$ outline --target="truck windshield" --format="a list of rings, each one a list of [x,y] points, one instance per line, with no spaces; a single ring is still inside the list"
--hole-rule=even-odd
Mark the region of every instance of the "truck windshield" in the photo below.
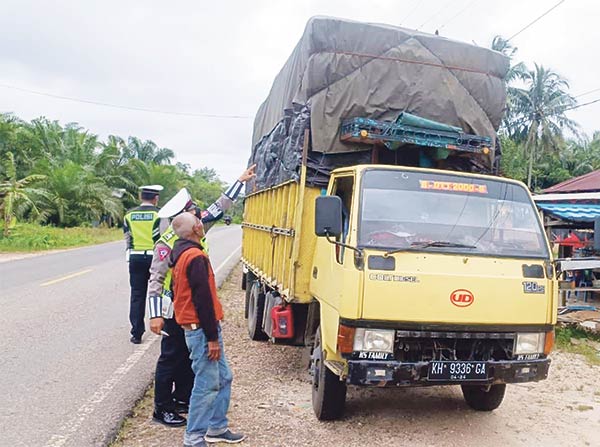
[[[431,173],[391,170],[367,170],[363,176],[360,220],[359,227],[359,246],[389,250],[416,250],[512,257],[545,258],[549,257],[542,229],[537,218],[537,211],[525,189],[518,185],[497,180]]]

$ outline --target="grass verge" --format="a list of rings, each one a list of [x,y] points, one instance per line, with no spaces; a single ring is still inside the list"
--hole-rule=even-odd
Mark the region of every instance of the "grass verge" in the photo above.
[[[26,252],[66,248],[97,244],[107,242],[115,241],[122,238],[122,231],[117,228],[91,228],[85,227],[63,228],[26,223],[20,223],[13,229],[8,237],[3,236],[2,228],[0,225],[0,252]]]
[[[588,362],[593,365],[600,365],[600,334],[596,334],[576,326],[573,325],[569,326],[556,326],[556,347],[560,350],[584,356]]]

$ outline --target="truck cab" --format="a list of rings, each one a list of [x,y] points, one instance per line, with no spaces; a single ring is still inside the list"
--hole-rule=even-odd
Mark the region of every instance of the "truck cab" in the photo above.
[[[466,402],[476,410],[491,411],[502,403],[507,383],[537,381],[546,379],[550,362],[548,355],[553,345],[553,328],[556,321],[557,291],[551,252],[538,212],[525,185],[516,181],[490,176],[428,169],[378,165],[361,165],[333,171],[327,191],[316,198],[315,219],[316,242],[309,290],[318,303],[319,319],[311,359],[313,379],[313,405],[318,419],[337,419],[343,411],[347,385],[389,387],[438,385],[461,385]]]

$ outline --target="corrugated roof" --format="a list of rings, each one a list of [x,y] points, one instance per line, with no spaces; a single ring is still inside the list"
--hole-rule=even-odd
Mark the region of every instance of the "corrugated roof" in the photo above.
[[[600,205],[596,204],[556,203],[537,203],[537,206],[546,212],[560,219],[565,220],[579,222],[593,222],[595,219],[600,218]]]
[[[543,194],[538,194],[533,196],[534,202],[577,202],[590,203],[595,202],[600,203],[600,192],[583,192],[581,193],[565,193]]]
[[[600,170],[596,170],[584,175],[570,179],[543,190],[544,193],[560,193],[583,192],[600,191]]]

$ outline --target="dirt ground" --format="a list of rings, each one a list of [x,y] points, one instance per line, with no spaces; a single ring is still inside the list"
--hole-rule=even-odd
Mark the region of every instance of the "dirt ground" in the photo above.
[[[303,366],[303,349],[250,341],[247,336],[243,311],[243,292],[239,289],[241,269],[238,265],[219,293],[225,309],[224,335],[227,355],[234,373],[233,393],[229,416],[232,429],[244,432],[248,437],[243,446],[321,446],[329,444],[339,446],[504,446],[600,446],[600,367],[588,365],[582,357],[559,352],[554,353],[549,379],[539,383],[508,385],[506,398],[500,408],[490,414],[471,411],[465,404],[459,387],[437,387],[414,389],[349,389],[346,414],[342,421],[319,423],[312,412],[310,376]],[[151,446],[166,447],[182,445],[183,429],[166,428],[151,421],[152,395],[151,389],[136,408],[132,417],[125,422],[115,447]]]

